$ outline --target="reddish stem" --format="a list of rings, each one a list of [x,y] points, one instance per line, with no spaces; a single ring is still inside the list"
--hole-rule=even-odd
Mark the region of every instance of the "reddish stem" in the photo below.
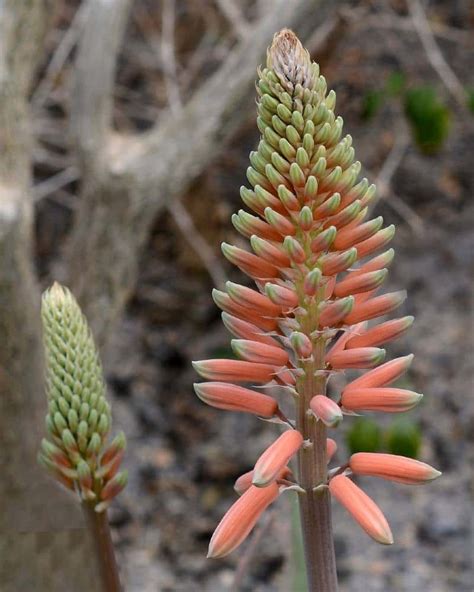
[[[93,505],[85,502],[82,505],[87,524],[95,545],[103,592],[121,592],[121,587],[118,569],[115,557],[114,549],[111,537],[110,528],[106,511],[100,512],[96,512]]]

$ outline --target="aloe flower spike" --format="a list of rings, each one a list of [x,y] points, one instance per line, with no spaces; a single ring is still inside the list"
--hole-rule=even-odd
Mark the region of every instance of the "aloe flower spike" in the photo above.
[[[237,479],[236,490],[241,496],[220,522],[211,540],[209,557],[223,557],[243,542],[268,504],[274,503],[286,483],[282,473],[295,458],[292,480],[299,502],[309,592],[337,592],[337,581],[331,519],[331,496],[344,506],[355,521],[375,540],[388,545],[394,541],[388,523],[379,508],[350,478],[351,472],[411,483],[431,480],[439,474],[425,463],[415,464],[408,459],[356,456],[336,469],[327,468],[337,448],[336,440],[327,437],[329,429],[332,436],[344,415],[366,411],[403,412],[418,404],[422,394],[391,386],[412,363],[412,355],[385,361],[387,351],[381,347],[407,332],[414,318],[382,319],[403,305],[407,293],[403,290],[379,294],[394,256],[394,249],[387,249],[396,229],[391,225],[385,227],[382,217],[369,218],[369,206],[375,195],[375,187],[366,179],[358,180],[362,165],[356,161],[351,137],[343,134],[343,120],[335,114],[336,98],[307,51],[292,31],[285,29],[276,34],[268,51],[266,66],[258,70],[257,126],[262,136],[257,148],[250,156],[247,178],[251,186],[240,188],[242,200],[252,213],[241,210],[231,219],[239,233],[250,242],[246,248],[223,243],[222,250],[226,258],[256,283],[251,287],[229,282],[225,291],[214,291],[214,300],[223,311],[224,324],[235,338],[231,343],[238,360],[204,360],[193,364],[205,382],[195,385],[197,395],[210,406],[282,419],[282,414],[271,394],[259,391],[275,384],[292,393],[295,422],[259,458],[253,470]],[[356,375],[333,397],[327,397],[327,379],[336,373],[342,378],[355,371]]]
[[[43,327],[46,367],[46,389],[48,401],[48,413],[46,419],[47,436],[42,442],[38,458],[58,482],[76,493],[81,502],[97,551],[103,590],[109,592],[119,592],[121,587],[111,539],[106,510],[112,500],[127,484],[127,472],[119,470],[126,446],[125,435],[121,432],[108,444],[112,421],[110,407],[106,397],[106,390],[97,350],[85,318],[71,292],[55,282],[43,295],[41,311]]]

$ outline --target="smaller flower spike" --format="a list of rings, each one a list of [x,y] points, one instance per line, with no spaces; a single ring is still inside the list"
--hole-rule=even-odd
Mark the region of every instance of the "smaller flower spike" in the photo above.
[[[111,425],[110,406],[105,397],[105,386],[98,354],[86,321],[76,301],[70,291],[56,283],[42,295],[42,315],[47,375],[47,391],[49,412],[46,418],[47,438],[42,441],[39,460],[63,484],[76,491],[82,499],[92,504],[96,512],[102,512],[111,500],[126,485],[125,473],[117,473],[127,444],[122,432],[108,445],[107,438]]]
[[[252,483],[258,487],[266,487],[270,483],[276,479],[282,468],[286,466],[291,457],[297,452],[303,443],[303,438],[301,434],[298,430],[288,430],[281,435],[259,458],[255,465]]]
[[[270,504],[276,500],[279,494],[279,486],[275,483],[271,483],[268,487],[260,488],[251,485],[231,507],[221,520],[214,533],[211,539],[208,552],[208,558],[217,558],[222,557],[230,553],[242,543],[252,530],[260,516]]]
[[[310,407],[315,416],[323,422],[327,427],[335,427],[342,421],[343,417],[340,407],[328,397],[324,395],[315,395],[310,402]]]
[[[391,454],[375,453],[356,453],[351,456],[349,466],[354,474],[372,476],[407,484],[422,484],[435,479],[441,475],[441,472],[427,464],[413,459]]]
[[[278,409],[278,404],[272,397],[234,384],[222,382],[206,382],[202,383],[194,384],[194,389],[197,395],[201,400],[209,405],[220,409],[244,412],[249,413],[265,418],[270,418],[274,416]]]
[[[381,511],[371,498],[367,495],[345,475],[341,474],[332,478],[329,483],[329,489],[331,493],[346,509],[359,524],[373,539],[382,544],[393,545],[393,537],[389,526],[384,516]]]

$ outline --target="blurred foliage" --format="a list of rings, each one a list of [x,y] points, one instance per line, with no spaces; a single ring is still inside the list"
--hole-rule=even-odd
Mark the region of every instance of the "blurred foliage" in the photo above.
[[[213,358],[224,359],[238,359],[238,358],[230,346],[223,345],[215,348],[211,351],[211,355]]]
[[[362,99],[361,118],[366,121],[371,120],[389,99],[401,100],[404,108],[404,112],[409,123],[414,141],[423,154],[434,154],[441,148],[449,132],[450,124],[450,111],[438,96],[436,90],[427,86],[406,89],[406,78],[403,72],[395,71],[388,75],[383,89],[371,89],[366,92]],[[474,89],[468,92],[468,103],[470,110],[474,112]]]
[[[385,450],[390,453],[414,458],[418,457],[422,439],[421,432],[416,422],[404,417],[400,417],[394,420],[387,429],[383,433],[379,426],[373,419],[366,417],[358,417],[346,435],[346,441],[350,454],[354,454],[358,452],[378,452]]]
[[[349,450],[351,454],[359,452],[375,452],[380,450],[382,443],[382,434],[379,425],[372,419],[365,417],[358,417],[355,421],[348,432],[346,437]]]
[[[362,100],[362,108],[361,115],[362,119],[367,121],[373,118],[378,111],[382,105],[384,101],[384,95],[383,91],[373,90],[369,90],[364,96]]]
[[[474,88],[472,88],[467,91],[468,95],[468,107],[470,111],[474,114]]]
[[[412,458],[417,458],[420,450],[422,438],[420,429],[416,422],[404,417],[400,417],[393,421],[386,434],[386,444],[387,448],[390,453],[405,456]]]
[[[434,154],[440,149],[448,134],[450,123],[450,113],[448,109],[441,101],[438,97],[436,91],[430,87],[419,87],[408,90],[405,95],[404,103],[405,113],[409,121],[414,140],[422,152],[426,154]]]
[[[387,94],[391,96],[400,96],[404,92],[406,84],[406,77],[402,72],[398,71],[394,71],[388,76],[385,87]]]

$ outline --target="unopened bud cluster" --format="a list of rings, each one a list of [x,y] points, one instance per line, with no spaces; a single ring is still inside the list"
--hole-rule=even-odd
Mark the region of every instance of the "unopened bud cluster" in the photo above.
[[[103,511],[114,497],[126,486],[127,472],[118,472],[126,444],[124,433],[120,433],[107,445],[107,441],[111,426],[110,406],[105,397],[105,387],[102,370],[95,345],[86,321],[76,301],[70,291],[56,283],[42,297],[42,316],[47,374],[46,378],[48,405],[46,420],[47,438],[42,440],[38,459],[63,485],[79,494],[81,499],[95,506],[96,511]]]
[[[292,32],[285,30],[276,35],[268,52],[267,67],[259,71],[257,124],[262,137],[256,151],[251,153],[247,177],[252,188],[241,187],[241,199],[251,212],[241,210],[231,218],[236,230],[248,240],[252,251],[224,243],[221,247],[226,258],[256,282],[256,289],[228,282],[225,291],[214,290],[213,295],[227,329],[236,337],[230,342],[238,359],[218,359],[195,362],[196,371],[208,381],[194,385],[197,395],[206,403],[217,408],[251,413],[262,418],[284,418],[276,400],[249,385],[279,386],[294,399],[297,419],[259,458],[253,470],[238,479],[235,487],[241,497],[223,518],[211,540],[209,555],[215,557],[227,554],[244,540],[265,508],[276,500],[280,491],[289,487],[303,494],[325,488],[346,507],[358,523],[378,542],[392,543],[390,528],[378,507],[350,479],[351,473],[371,475],[406,483],[419,483],[435,478],[440,472],[416,460],[384,455],[355,455],[344,466],[327,471],[320,482],[303,482],[301,468],[318,444],[312,438],[314,424],[321,425],[322,433],[339,425],[345,415],[368,411],[401,412],[412,408],[420,401],[422,394],[391,386],[409,367],[413,356],[405,356],[384,363],[386,352],[381,346],[401,336],[412,324],[413,316],[380,322],[380,318],[394,311],[407,298],[404,291],[376,295],[386,278],[395,251],[384,250],[394,235],[394,226],[383,227],[382,217],[366,220],[376,190],[366,179],[358,180],[362,165],[354,159],[351,135],[342,136],[343,119],[335,115],[336,94],[330,91],[317,66]],[[332,373],[354,370],[368,370],[349,383],[336,398],[326,394],[326,380]],[[329,461],[336,449],[336,441],[327,437],[325,450],[316,451]],[[299,472],[294,477],[287,465],[297,455]]]

